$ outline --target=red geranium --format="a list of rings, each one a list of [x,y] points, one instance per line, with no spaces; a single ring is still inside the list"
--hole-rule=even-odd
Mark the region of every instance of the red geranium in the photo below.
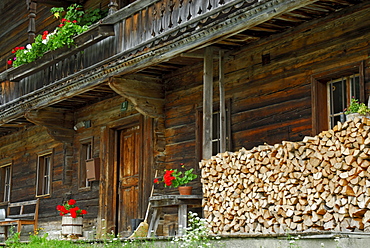
[[[47,37],[49,33],[47,32],[49,31],[44,31],[42,37],[42,38],[44,41]]]
[[[61,213],[58,213],[62,216],[66,215],[66,214],[70,213],[72,218],[74,218],[87,214],[87,211],[79,208],[80,207],[75,206],[76,202],[74,199],[71,199],[68,201],[63,205],[59,205],[55,208]]]
[[[164,184],[165,182],[166,186],[170,186],[172,185],[172,181],[176,179],[173,175],[172,177],[172,172],[173,174],[174,170],[167,170],[164,175],[163,177],[164,181]]]
[[[196,178],[197,178],[197,175],[193,173],[194,169],[192,167],[191,169],[182,171],[178,171],[178,169],[173,169],[165,170],[165,172],[163,176],[163,180],[162,178],[155,178],[153,182],[158,184],[159,183],[163,181],[166,187],[176,187],[188,184],[190,182]],[[184,163],[180,163],[181,167],[184,168]]]

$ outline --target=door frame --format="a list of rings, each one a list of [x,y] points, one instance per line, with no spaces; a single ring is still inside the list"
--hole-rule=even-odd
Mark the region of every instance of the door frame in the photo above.
[[[150,195],[151,185],[148,181],[152,183],[153,175],[153,119],[139,114],[135,114],[112,122],[101,128],[101,141],[100,146],[101,166],[100,170],[101,170],[98,219],[97,220],[98,224],[97,235],[101,237],[102,234],[117,230],[115,226],[117,213],[117,187],[118,181],[115,173],[118,169],[117,152],[118,131],[136,125],[140,125],[141,135],[141,147],[143,152],[140,154],[141,168],[142,172],[139,178],[139,218],[144,218],[146,209],[148,204],[148,199]]]

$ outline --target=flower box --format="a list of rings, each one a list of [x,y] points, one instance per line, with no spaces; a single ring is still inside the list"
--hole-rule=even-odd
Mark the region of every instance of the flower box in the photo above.
[[[114,24],[96,24],[91,26],[88,30],[74,37],[75,44],[76,45],[70,48],[66,47],[60,48],[54,51],[45,52],[44,56],[30,63],[21,65],[21,66],[11,68],[1,73],[0,74],[0,81],[5,81],[7,80],[15,82],[46,68],[68,57],[69,57],[107,37],[115,35],[114,28]]]

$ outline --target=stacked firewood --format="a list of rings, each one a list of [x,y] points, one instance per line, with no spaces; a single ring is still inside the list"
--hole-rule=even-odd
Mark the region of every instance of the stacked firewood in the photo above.
[[[234,153],[221,153],[208,160],[200,162],[204,199],[203,205],[205,216],[211,226],[211,231],[215,234],[246,233],[284,233],[288,230],[293,231],[313,231],[320,230],[343,231],[370,231],[370,119],[357,119],[338,124],[331,130],[325,131],[314,137],[305,137],[302,142],[291,142],[285,141],[280,144],[270,145],[262,145],[249,150],[242,149]]]

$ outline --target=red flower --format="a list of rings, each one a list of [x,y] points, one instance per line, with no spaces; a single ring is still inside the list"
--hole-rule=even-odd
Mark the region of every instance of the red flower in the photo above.
[[[12,62],[12,60],[8,60],[7,63],[8,65],[12,65],[13,60]]]
[[[71,216],[72,218],[76,218],[77,217],[77,213],[75,211],[71,211]]]
[[[172,172],[173,174],[174,170],[167,170],[164,175],[163,177],[164,181],[164,182],[167,186],[171,186],[172,184],[172,182],[175,178],[176,180],[176,178],[172,176]]]
[[[58,205],[56,209],[59,211],[60,211],[60,215],[62,216],[68,213],[69,213],[69,209],[68,211],[65,207],[66,206]]]
[[[44,40],[47,38],[48,32],[49,31],[44,31],[42,37],[43,41]]]
[[[155,178],[153,182],[157,184],[158,182],[159,184],[159,179],[157,178]]]
[[[64,216],[66,214],[70,213],[72,218],[75,218],[87,213],[87,211],[85,210],[80,209],[79,207],[75,206],[76,202],[74,199],[71,199],[68,201],[63,205],[57,205],[56,209],[61,213],[58,213],[62,216]]]
[[[65,25],[63,24],[59,24],[58,27],[63,27]]]
[[[77,23],[77,20],[74,20],[71,22],[76,23]]]
[[[77,217],[79,208],[77,207],[72,208],[70,210],[71,216],[72,218],[76,218]]]
[[[68,20],[64,18],[60,21],[62,22],[66,22]]]

